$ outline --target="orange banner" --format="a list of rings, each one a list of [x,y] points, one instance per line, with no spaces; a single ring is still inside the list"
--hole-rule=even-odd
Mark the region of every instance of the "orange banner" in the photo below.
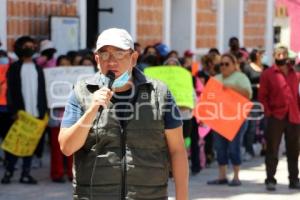
[[[0,105],[7,105],[6,96],[7,86],[6,73],[8,69],[8,65],[6,65],[0,64]]]
[[[228,88],[225,88],[222,83],[211,77],[204,89],[199,102],[196,108],[196,118],[204,123],[210,127],[228,140],[232,141],[251,110],[253,103],[233,90]]]

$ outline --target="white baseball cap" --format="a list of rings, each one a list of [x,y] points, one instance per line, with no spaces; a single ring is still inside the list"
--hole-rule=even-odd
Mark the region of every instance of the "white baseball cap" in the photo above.
[[[40,52],[43,52],[44,50],[51,49],[55,49],[53,42],[50,40],[46,40],[48,39],[41,41],[40,46]]]
[[[134,50],[134,43],[132,38],[128,32],[126,30],[117,28],[111,28],[105,30],[99,35],[97,40],[96,47],[95,51],[97,51],[103,47],[104,46],[108,46],[106,45],[112,46],[125,50],[131,49]]]

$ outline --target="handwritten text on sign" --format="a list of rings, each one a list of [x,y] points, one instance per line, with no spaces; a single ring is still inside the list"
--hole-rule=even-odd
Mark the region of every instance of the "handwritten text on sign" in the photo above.
[[[19,111],[18,114],[18,118],[11,127],[6,136],[1,146],[3,149],[11,153],[12,154],[19,156],[31,156],[33,153],[47,124],[48,122],[48,116],[46,115],[43,120],[40,120],[32,116],[24,111]]]

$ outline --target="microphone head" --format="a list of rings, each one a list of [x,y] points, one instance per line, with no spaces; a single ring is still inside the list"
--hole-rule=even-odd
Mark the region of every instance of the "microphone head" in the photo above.
[[[106,77],[107,77],[112,80],[116,79],[115,78],[115,76],[114,72],[113,72],[110,70],[109,70],[106,75]]]
[[[108,88],[111,89],[114,81],[115,79],[115,74],[110,70],[109,70],[106,75],[106,76],[109,80],[108,84]]]

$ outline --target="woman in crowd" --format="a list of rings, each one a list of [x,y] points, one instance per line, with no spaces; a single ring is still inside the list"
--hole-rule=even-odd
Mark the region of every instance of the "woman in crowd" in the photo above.
[[[249,120],[247,131],[246,131],[243,142],[245,147],[245,151],[244,160],[249,160],[255,156],[253,145],[255,141],[256,132],[260,129],[260,124],[262,112],[263,111],[259,112],[262,108],[258,102],[258,96],[257,98],[259,87],[259,82],[261,74],[262,73],[264,68],[262,62],[262,57],[264,53],[264,49],[253,49],[250,54],[249,56],[250,60],[249,64],[245,65],[244,72],[250,80],[253,92],[252,100],[254,104],[252,111],[250,115],[251,116],[251,120]],[[265,149],[264,144],[262,143],[263,146],[262,149]],[[261,137],[261,142],[263,142],[263,141]]]
[[[241,139],[243,135],[247,128],[247,120],[241,127],[235,137],[231,142],[226,139],[220,135],[214,132],[214,146],[216,151],[218,166],[219,164],[219,176],[217,179],[207,182],[207,184],[212,185],[218,185],[227,184],[230,186],[240,186],[241,182],[239,178],[239,174],[241,162]],[[235,91],[241,95],[249,99],[252,97],[252,91],[250,82],[248,78],[242,72],[238,71],[238,63],[236,57],[230,54],[223,54],[221,58],[220,69],[221,74],[215,76],[215,78],[223,84],[225,89],[229,88]],[[229,158],[233,166],[234,176],[232,181],[228,182],[226,174],[227,168],[229,162]]]
[[[65,177],[64,179],[65,171],[70,182],[73,178],[72,171],[72,166],[73,160],[71,155],[67,157],[63,155],[60,149],[58,141],[58,136],[60,128],[61,119],[64,112],[64,108],[58,107],[60,108],[55,108],[51,109],[50,116],[49,124],[51,134],[50,135],[50,139],[51,149],[50,176],[52,181],[58,183],[64,183],[65,181]],[[65,55],[62,55],[58,57],[57,61],[56,66],[61,67],[65,67],[65,66],[69,67],[71,66],[71,62],[69,58]]]

